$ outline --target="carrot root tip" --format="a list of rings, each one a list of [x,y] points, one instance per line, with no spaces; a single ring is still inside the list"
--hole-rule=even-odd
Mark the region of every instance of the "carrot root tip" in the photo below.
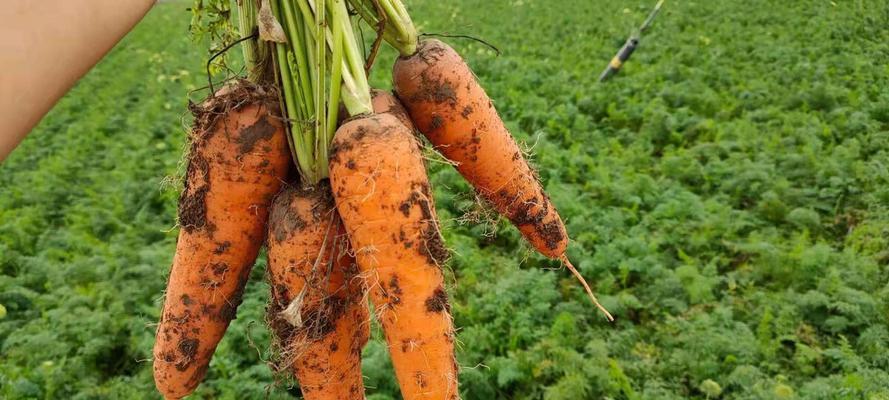
[[[600,304],[587,282],[579,272],[573,265],[564,253],[559,259],[572,273],[582,285],[587,293],[589,297],[597,308],[605,315],[609,322],[613,322],[614,318],[610,312],[606,308]]]

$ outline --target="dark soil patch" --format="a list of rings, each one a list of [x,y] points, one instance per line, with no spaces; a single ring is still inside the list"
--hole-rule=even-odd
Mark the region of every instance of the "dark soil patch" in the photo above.
[[[400,286],[398,277],[394,274],[389,281],[389,304],[395,305],[399,305],[401,302],[401,296],[403,295],[403,291]]]
[[[398,207],[402,214],[406,217],[410,217],[410,211],[418,199],[418,192],[412,192],[410,196],[404,201]]]
[[[180,340],[177,345],[179,353],[182,354],[183,358],[180,362],[175,365],[176,369],[180,371],[186,370],[193,362],[199,346],[199,340],[195,338],[189,338],[187,337]]]
[[[473,107],[470,105],[468,105],[464,107],[461,113],[461,116],[465,119],[469,119],[469,117],[473,112]]]
[[[211,188],[210,179],[210,161],[204,151],[206,145],[217,129],[216,125],[219,119],[231,111],[250,105],[261,105],[274,115],[279,108],[276,89],[270,86],[257,85],[245,80],[239,80],[229,85],[223,90],[199,104],[189,102],[189,108],[194,116],[194,123],[190,136],[191,145],[188,157],[188,164],[184,186],[179,202],[179,223],[188,234],[203,229],[210,233],[215,230],[215,226],[207,220],[206,197]],[[255,124],[242,130],[238,141],[241,153],[251,151],[259,140],[267,139],[274,134],[275,128],[263,115]]]
[[[351,136],[353,140],[357,141],[361,141],[362,140],[368,135],[369,131],[366,126],[362,125],[359,125],[353,132]]]
[[[550,199],[541,189],[538,193],[531,201],[523,200],[518,196],[512,199],[512,203],[519,202],[519,204],[513,211],[509,213],[509,218],[512,223],[517,226],[533,226],[535,231],[540,235],[548,249],[553,250],[557,249],[565,241],[565,235],[564,228],[555,212]],[[502,201],[509,194],[504,191],[501,191],[497,194]]]
[[[432,64],[437,62],[446,55],[447,49],[443,42],[433,39],[421,41],[418,46],[417,52],[413,55],[406,57],[403,56],[399,58],[407,58],[420,57],[426,64]]]
[[[305,314],[304,320],[309,322],[302,328],[309,339],[317,341],[325,337],[335,330],[337,321],[344,315],[347,307],[346,301],[339,297],[328,297],[317,306],[308,310]]]
[[[281,297],[275,296],[269,304],[266,311],[267,314],[266,319],[268,325],[271,331],[275,333],[275,337],[276,341],[280,347],[284,347],[288,344],[291,343],[296,333],[296,328],[279,315],[283,309],[280,305],[285,298]]]
[[[272,206],[269,218],[269,232],[277,242],[282,242],[288,239],[292,234],[301,230],[308,226],[307,223],[291,205],[294,199],[299,196],[298,189],[292,185],[284,185],[284,187],[274,200]]]
[[[183,229],[188,233],[194,233],[195,231],[207,228],[212,232],[213,226],[207,220],[206,198],[210,188],[209,173],[209,165],[206,159],[202,156],[200,152],[193,148],[190,155],[185,183],[179,202],[179,222]]]
[[[430,127],[431,130],[436,130],[444,126],[444,120],[441,116],[437,115],[433,115],[433,116],[431,120]]]
[[[213,250],[214,254],[219,255],[223,254],[229,249],[231,245],[231,241],[225,241],[221,243],[217,243],[217,248]]]
[[[419,86],[420,88],[418,92],[410,96],[410,102],[429,102],[437,104],[449,104],[452,108],[456,107],[458,101],[454,87],[450,82],[442,79],[430,79],[430,71],[426,71],[420,75],[421,82]]]
[[[192,141],[195,142],[206,139],[212,132],[213,127],[217,120],[231,110],[237,110],[248,105],[262,105],[273,115],[280,115],[277,91],[273,85],[260,85],[241,79],[227,85],[225,89],[218,91],[201,103],[197,104],[190,101],[188,107],[194,117],[194,126],[192,132]]]
[[[334,201],[329,180],[325,179],[317,184],[315,187],[299,188],[298,192],[301,197],[309,198],[312,203],[311,213],[312,215],[312,223],[316,224],[329,221],[330,214],[335,208]]]
[[[273,136],[277,129],[268,121],[267,117],[263,115],[259,120],[252,125],[243,129],[236,141],[239,146],[239,152],[242,154],[252,151],[258,141],[267,140]]]
[[[431,94],[433,100],[437,103],[442,103],[447,102],[453,104],[457,102],[456,94],[454,89],[450,83],[445,81],[440,84],[434,87]]]
[[[549,201],[544,197],[540,203],[541,198],[536,198],[532,201],[522,201],[516,209],[511,214],[510,220],[516,225],[534,225],[542,222],[549,212]]]
[[[421,233],[421,245],[418,246],[418,251],[421,255],[425,256],[430,264],[441,266],[448,260],[449,253],[443,242],[433,208],[431,189],[427,182],[414,182],[412,185],[412,192],[398,207],[405,217],[410,217],[410,211],[415,205],[420,207],[422,221],[427,222],[427,227]],[[413,243],[407,240],[405,233],[401,231],[399,239],[403,242],[406,248],[412,247]]]
[[[438,287],[429,298],[425,301],[426,311],[433,313],[440,313],[445,311],[450,312],[450,307],[447,295],[445,291],[442,287]]]
[[[214,319],[216,318],[216,311],[215,313],[216,306],[213,304],[208,304],[204,303],[206,304],[201,304],[201,308],[200,313],[205,316],[209,316]]]
[[[224,275],[229,269],[230,268],[228,264],[224,262],[217,262],[219,263],[214,263],[210,265],[212,271],[215,275],[220,276]]]
[[[440,266],[444,265],[447,261],[449,257],[449,252],[445,246],[440,234],[436,221],[429,221],[429,225],[427,227],[422,233],[422,245],[418,246],[418,250],[422,255],[426,257],[428,262],[433,265]]]
[[[410,195],[400,204],[398,208],[405,217],[409,217],[410,211],[414,205],[419,205],[423,220],[428,220],[433,219],[433,205],[431,203],[432,196],[431,189],[428,183],[424,182],[415,182],[411,184],[412,190]],[[404,236],[402,232],[402,239]]]
[[[334,140],[329,151],[329,160],[331,164],[339,162],[339,155],[342,153],[348,153],[354,148],[354,144],[352,142],[349,138],[342,138],[344,139]]]
[[[423,372],[421,371],[416,371],[414,377],[417,385],[421,388],[426,388],[428,385],[427,381]]]
[[[548,249],[553,250],[558,249],[565,239],[565,233],[562,225],[559,220],[554,220],[548,223],[541,224],[536,228],[542,237]]]

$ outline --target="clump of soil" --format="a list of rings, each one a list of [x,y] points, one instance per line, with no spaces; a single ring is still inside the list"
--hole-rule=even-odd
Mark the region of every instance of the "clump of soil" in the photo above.
[[[186,337],[178,341],[177,348],[178,350],[183,356],[181,361],[175,365],[176,369],[180,371],[186,370],[191,364],[196,356],[199,344],[199,339]]]
[[[274,199],[269,218],[269,231],[277,242],[283,242],[294,233],[306,227],[307,223],[298,214],[290,211],[290,202],[294,197],[297,190],[295,186],[291,185],[284,185],[282,189]]]
[[[208,227],[206,204],[206,196],[210,189],[209,176],[209,165],[206,159],[202,156],[200,152],[193,149],[189,158],[186,178],[183,190],[180,196],[178,213],[179,223],[186,232],[191,233]]]
[[[438,227],[434,221],[429,221],[430,225],[422,233],[422,245],[418,247],[418,251],[425,256],[430,264],[441,266],[445,264],[449,258],[449,252],[445,246]]]
[[[450,306],[447,295],[443,287],[438,287],[429,298],[425,301],[426,310],[433,313],[450,312]]]

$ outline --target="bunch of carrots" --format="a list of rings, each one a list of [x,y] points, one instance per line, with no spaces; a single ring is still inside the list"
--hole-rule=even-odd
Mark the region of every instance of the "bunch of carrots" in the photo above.
[[[230,83],[191,109],[195,118],[178,216],[180,231],[156,338],[154,364],[156,388],[167,398],[181,398],[193,392],[205,376],[215,348],[235,315],[250,271],[262,245],[268,248],[268,273],[272,294],[267,313],[281,367],[292,371],[306,399],[364,399],[360,354],[369,336],[368,296],[383,330],[404,399],[458,399],[458,367],[454,352],[455,333],[441,269],[450,255],[442,239],[418,132],[454,165],[492,207],[511,221],[539,253],[562,261],[580,281],[596,305],[612,319],[565,256],[568,239],[565,225],[485,92],[458,53],[440,40],[421,41],[401,0],[237,0],[247,77]],[[369,88],[366,78],[373,56],[364,59],[354,34],[350,11],[378,32],[372,55],[384,40],[401,53],[393,68],[394,94]]]

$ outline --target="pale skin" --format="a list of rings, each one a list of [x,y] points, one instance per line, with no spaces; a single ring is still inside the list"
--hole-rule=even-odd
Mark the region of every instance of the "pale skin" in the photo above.
[[[0,163],[12,151],[59,99],[109,51],[116,43],[138,23],[155,3],[155,0],[4,0],[0,11],[0,49]]]

